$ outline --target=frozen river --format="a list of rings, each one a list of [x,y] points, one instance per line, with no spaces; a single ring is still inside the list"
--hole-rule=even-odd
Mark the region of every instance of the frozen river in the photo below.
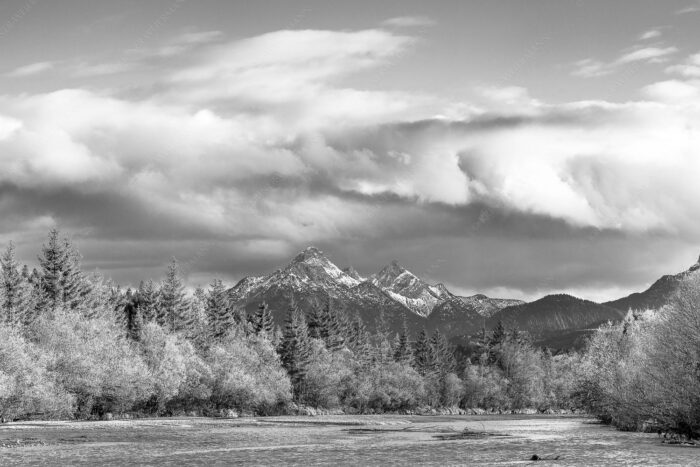
[[[151,419],[103,422],[25,422],[0,426],[0,465],[221,465],[242,464],[265,465],[523,465],[571,465],[580,466],[603,465],[700,465],[700,448],[663,445],[655,434],[620,432],[585,418],[542,416],[449,416],[428,417],[406,416],[327,416],[323,417],[278,417],[228,420],[197,418],[169,419]],[[443,439],[466,429],[483,434],[462,439]],[[556,460],[530,461],[532,454]]]

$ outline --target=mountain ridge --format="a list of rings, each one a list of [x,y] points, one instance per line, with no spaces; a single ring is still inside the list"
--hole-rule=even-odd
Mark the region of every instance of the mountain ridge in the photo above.
[[[604,303],[599,303],[565,294],[551,294],[530,302],[505,298],[494,298],[481,294],[459,297],[442,284],[429,284],[394,260],[374,274],[364,277],[352,267],[341,268],[336,265],[317,248],[311,246],[296,254],[287,265],[267,275],[245,277],[228,290],[233,305],[252,314],[263,300],[270,305],[275,320],[279,325],[283,323],[291,301],[304,308],[325,306],[329,301],[352,319],[361,318],[370,329],[377,329],[380,319],[393,332],[399,332],[405,324],[414,336],[422,329],[432,332],[437,330],[450,337],[472,335],[484,327],[492,328],[499,322],[529,332],[536,341],[568,343],[570,339],[563,336],[574,336],[579,342],[596,327],[605,322],[622,320],[629,309],[659,307],[665,304],[683,280],[700,273],[700,261],[680,274],[663,276],[647,290]]]

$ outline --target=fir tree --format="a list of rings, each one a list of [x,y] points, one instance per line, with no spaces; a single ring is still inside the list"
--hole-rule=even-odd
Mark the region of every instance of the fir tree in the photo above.
[[[419,334],[413,347],[413,366],[420,374],[424,376],[432,371],[434,363],[432,348],[426,331],[423,329]]]
[[[41,269],[41,282],[43,304],[42,308],[52,311],[61,306],[72,309],[87,308],[91,305],[87,300],[90,290],[89,284],[86,280],[80,268],[80,254],[68,239],[60,239],[60,234],[57,229],[53,229],[49,232],[48,243],[42,246],[42,253],[38,258]]]
[[[321,332],[323,317],[323,309],[313,306],[307,317],[308,329],[309,337],[316,339],[321,339]]]
[[[344,343],[343,329],[344,327],[339,316],[332,306],[332,301],[329,297],[321,313],[319,332],[320,337],[324,342],[328,350],[336,351],[343,347]]]
[[[41,310],[41,306],[46,302],[43,292],[41,273],[34,267],[30,273],[29,268],[25,265],[22,270],[22,274],[29,286],[29,303],[28,308],[25,312],[24,317],[24,324],[29,325],[34,322],[39,315]]]
[[[228,293],[221,280],[215,279],[211,284],[205,298],[206,307],[205,308],[209,322],[212,336],[218,339],[224,336],[229,330],[234,323],[233,311],[229,299]]]
[[[273,330],[273,318],[269,306],[263,301],[259,306],[254,316],[253,321],[252,332],[257,335],[265,335],[270,337]]]
[[[430,340],[430,345],[432,353],[435,370],[442,375],[455,371],[456,366],[456,362],[453,349],[443,334],[436,330],[433,334]]]
[[[370,337],[363,320],[358,315],[353,322],[351,328],[351,332],[349,338],[349,343],[356,357],[364,366],[371,362],[373,355],[370,341]]]
[[[310,355],[311,351],[307,325],[304,317],[292,301],[283,333],[280,349],[280,355],[282,363],[289,375],[293,386],[295,396],[298,400],[303,392],[304,381],[309,363]]]
[[[31,296],[31,287],[27,279],[19,269],[19,265],[15,257],[15,246],[11,241],[7,249],[0,259],[0,296],[3,300],[0,304],[0,310],[2,313],[3,321],[11,325],[17,325],[25,322],[26,314],[31,312],[32,305]],[[28,270],[25,265],[24,273]]]
[[[407,363],[411,362],[411,349],[406,321],[404,319],[401,333],[397,335],[397,337],[394,346],[394,353],[393,357],[396,362]]]
[[[125,295],[126,303],[124,307],[125,325],[127,337],[135,341],[139,341],[141,338],[141,334],[143,327],[143,319],[140,310],[136,304],[137,294],[132,293],[131,289],[128,289]]]
[[[158,294],[155,286],[152,280],[149,279],[148,281],[140,283],[137,293],[137,305],[144,321],[145,322],[157,322],[157,310]]]
[[[189,305],[184,291],[184,287],[179,276],[179,269],[177,260],[173,257],[168,267],[165,279],[163,281],[159,291],[158,312],[159,323],[171,332],[178,331],[186,328],[191,320]]]

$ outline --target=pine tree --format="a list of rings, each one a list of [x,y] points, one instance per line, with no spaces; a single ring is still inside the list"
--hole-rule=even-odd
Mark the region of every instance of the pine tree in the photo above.
[[[177,260],[173,257],[167,269],[166,276],[161,285],[159,292],[158,311],[159,323],[171,332],[179,331],[187,327],[191,319],[189,305],[184,291],[184,287],[179,276],[179,269]]]
[[[424,376],[433,370],[434,359],[431,345],[426,331],[423,329],[419,334],[413,348],[413,366],[420,374]]]
[[[358,361],[364,366],[371,362],[373,355],[372,349],[370,341],[370,337],[363,320],[359,316],[355,318],[351,327],[351,333],[349,339],[349,343]]]
[[[508,335],[509,333],[507,329],[504,325],[500,318],[498,322],[491,334],[490,340],[490,344],[492,347],[500,344],[504,342],[508,339]]]
[[[443,334],[436,330],[433,334],[430,340],[430,345],[433,357],[434,365],[435,370],[442,375],[455,371],[456,366],[456,362],[453,349]]]
[[[68,239],[60,240],[60,234],[57,229],[53,229],[49,232],[48,243],[42,246],[42,253],[38,258],[41,269],[41,283],[43,303],[41,308],[52,311],[61,306],[72,309],[88,308],[92,305],[88,302],[91,287],[80,269],[80,254]]]
[[[288,315],[283,333],[280,349],[280,355],[282,363],[289,375],[294,389],[295,396],[298,400],[303,393],[304,381],[309,363],[310,353],[311,349],[307,326],[304,316],[292,302],[289,310]]]
[[[139,341],[141,338],[141,334],[143,327],[143,319],[140,310],[137,305],[137,294],[132,293],[131,289],[128,289],[125,295],[126,304],[124,306],[125,325],[127,337],[135,341]]]
[[[63,287],[64,305],[71,309],[86,311],[91,315],[96,311],[92,309],[96,304],[91,294],[92,290],[91,284],[81,270],[81,263],[82,257],[77,248],[66,238],[63,239],[63,247],[66,253],[66,262],[63,275]]]
[[[321,329],[323,326],[322,322],[323,320],[323,309],[313,306],[307,317],[308,329],[309,337],[316,339],[321,339]]]
[[[67,261],[67,254],[59,237],[59,231],[53,228],[49,233],[48,244],[42,246],[42,254],[38,258],[41,269],[41,283],[43,299],[45,300],[44,306],[48,309],[54,311],[63,301],[63,276]]]
[[[22,274],[29,286],[29,304],[24,316],[24,325],[30,325],[35,321],[41,312],[41,307],[46,301],[43,291],[41,273],[34,267],[30,273],[28,266],[25,265],[22,270]]]
[[[406,321],[404,320],[401,333],[397,335],[397,338],[394,345],[394,360],[397,362],[406,363],[410,363],[411,359],[411,349]]]
[[[343,347],[344,343],[343,328],[344,327],[339,316],[332,306],[332,301],[329,297],[321,313],[319,332],[320,337],[324,342],[328,350],[336,351]]]
[[[215,279],[211,284],[205,298],[206,307],[205,307],[210,326],[212,336],[218,339],[224,336],[234,324],[234,318],[232,309],[229,298],[228,293],[221,280]]]
[[[4,321],[10,325],[16,325],[24,323],[26,318],[27,313],[31,312],[32,305],[31,296],[31,287],[27,279],[19,269],[19,265],[15,257],[15,246],[11,241],[7,249],[0,259],[1,272],[0,275],[0,296],[2,299],[0,306],[1,315]],[[24,273],[28,270],[25,265]]]
[[[264,335],[270,337],[273,330],[273,318],[269,306],[263,301],[259,306],[254,316],[253,321],[252,332],[257,335]]]
[[[129,300],[119,285],[111,285],[109,288],[109,296],[108,301],[111,305],[114,317],[114,320],[119,327],[123,329],[127,328],[126,306],[129,304]]]
[[[157,318],[157,310],[158,294],[155,286],[152,280],[145,281],[141,281],[137,294],[137,305],[144,321],[145,322],[156,322]]]

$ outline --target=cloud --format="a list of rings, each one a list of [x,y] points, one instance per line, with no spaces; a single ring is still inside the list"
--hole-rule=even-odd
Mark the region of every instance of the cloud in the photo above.
[[[578,61],[574,63],[575,68],[571,75],[582,77],[589,78],[604,76],[610,74],[614,71],[612,67],[601,61],[589,58]]]
[[[91,63],[82,61],[72,64],[67,67],[71,76],[81,78],[103,76],[127,72],[132,70],[135,68],[135,64],[127,62],[95,63]]]
[[[623,52],[616,60],[609,62],[605,62],[590,58],[580,60],[574,63],[574,69],[571,75],[587,78],[594,78],[608,75],[614,73],[623,66],[635,63],[653,64],[654,63],[663,63],[669,58],[667,57],[679,51],[676,47],[640,47],[638,46]]]
[[[658,101],[683,103],[684,102],[692,102],[700,98],[700,87],[697,82],[695,83],[676,80],[669,80],[652,84],[647,86],[643,89],[643,93],[650,98]]]
[[[224,36],[223,32],[216,30],[198,31],[186,32],[180,35],[170,39],[167,43],[153,50],[139,51],[144,55],[154,55],[164,57],[169,57],[182,54],[200,46],[221,40]]]
[[[651,29],[647,31],[646,31],[640,35],[638,39],[643,41],[652,39],[660,37],[662,33],[659,29]]]
[[[616,63],[622,64],[640,61],[644,61],[649,62],[653,61],[657,62],[672,54],[676,53],[679,50],[675,47],[667,47],[663,48],[655,47],[646,47],[644,48],[640,48],[631,51],[623,55],[617,59]]]
[[[698,53],[688,57],[682,64],[670,66],[665,71],[671,74],[678,74],[685,77],[692,78],[700,78],[700,53]]]
[[[683,8],[676,11],[675,13],[678,15],[688,14],[700,12],[700,6],[690,6]]]
[[[581,263],[593,254],[618,275],[634,254],[617,243],[630,238],[637,246],[695,242],[700,230],[695,220],[700,209],[700,163],[695,155],[700,144],[700,99],[695,81],[676,80],[651,84],[632,102],[591,101],[550,104],[534,97],[523,87],[481,87],[479,104],[465,103],[466,112],[454,112],[455,104],[430,95],[408,95],[392,90],[351,88],[345,78],[398,61],[417,41],[412,36],[379,29],[353,31],[280,31],[243,39],[209,43],[133,95],[78,88],[0,97],[0,216],[18,229],[1,233],[5,237],[55,223],[79,236],[95,263],[126,279],[155,270],[174,252],[191,260],[193,273],[225,271],[232,276],[272,266],[301,246],[315,243],[356,259],[362,251],[379,252],[363,263],[413,255],[429,270],[427,255],[446,257],[446,266],[431,273],[438,277],[457,277],[485,290],[505,285],[532,292],[578,283],[582,289],[600,286],[598,277],[613,278],[613,272],[551,272],[554,260],[574,255]],[[133,266],[125,267],[98,242],[107,242]],[[646,62],[660,53],[639,52],[626,60]],[[507,265],[518,254],[529,267]],[[478,278],[484,270],[473,258],[481,258],[490,273]],[[657,265],[660,254],[640,253]]]
[[[437,23],[430,18],[423,16],[402,16],[400,17],[394,17],[386,20],[382,22],[382,26],[389,27],[426,27],[433,26]]]
[[[44,61],[30,64],[19,67],[9,72],[5,73],[4,77],[5,76],[10,77],[24,77],[31,76],[43,73],[50,70],[54,67],[55,63],[51,61]]]

